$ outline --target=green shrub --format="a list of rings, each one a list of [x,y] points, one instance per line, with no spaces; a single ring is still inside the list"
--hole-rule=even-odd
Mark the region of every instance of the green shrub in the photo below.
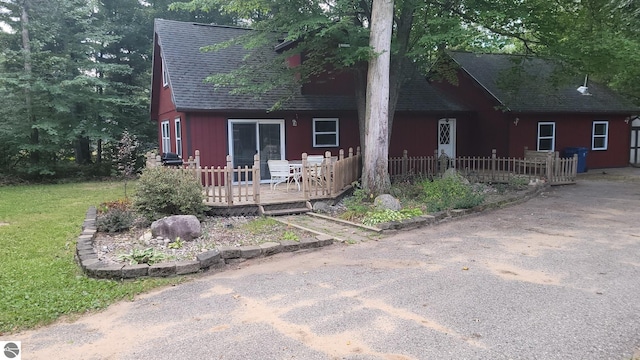
[[[138,182],[136,192],[134,196],[133,205],[136,211],[145,218],[152,221],[168,215],[194,215],[201,217],[205,210],[203,189],[200,183],[191,173],[163,167],[148,168],[144,170]]]
[[[372,206],[372,199],[368,196],[366,191],[359,186],[359,183],[355,182],[353,183],[354,191],[352,195],[344,199],[344,204],[347,210],[341,214],[340,218],[347,220],[355,220],[361,218],[371,210]]]
[[[436,179],[432,181],[426,180],[422,182],[423,198],[429,212],[434,212],[451,209],[460,209],[471,208],[481,204],[484,200],[484,194],[475,191],[471,185],[466,183],[462,177],[458,176],[453,176],[442,179]]]
[[[135,213],[127,209],[113,208],[99,215],[96,220],[96,224],[97,230],[103,232],[114,233],[128,230],[133,227],[136,219]]]

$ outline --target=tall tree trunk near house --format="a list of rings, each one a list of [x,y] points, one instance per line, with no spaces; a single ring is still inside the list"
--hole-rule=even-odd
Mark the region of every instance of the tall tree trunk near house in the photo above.
[[[27,84],[24,90],[25,94],[26,112],[26,116],[29,122],[33,125],[30,136],[30,141],[31,145],[39,145],[39,132],[36,126],[36,118],[32,107],[31,78],[32,73],[31,54],[31,48],[29,32],[29,20],[28,9],[29,5],[28,0],[23,0],[20,10],[21,10],[21,24],[22,46],[24,61],[24,66],[25,76],[27,80]],[[40,159],[39,151],[36,149],[32,149],[30,155],[30,160],[33,165],[39,163]]]
[[[370,60],[367,76],[367,87],[366,130],[362,180],[364,190],[373,195],[388,193],[390,186],[388,167],[389,139],[388,135],[389,97],[389,79],[391,39],[393,23],[393,0],[373,0],[372,15],[369,44],[376,55]]]
[[[356,105],[359,128],[359,142],[361,149],[361,153],[364,154],[365,152],[366,117],[367,97],[366,91],[367,87],[367,64],[364,64],[356,68],[354,76],[355,84],[355,93]]]
[[[389,75],[389,89],[388,140],[390,145],[393,126],[395,111],[399,97],[400,91],[407,76],[407,71],[408,60],[406,56],[409,49],[409,42],[416,6],[413,0],[406,0],[402,2],[402,7],[395,28],[395,52],[391,60]]]

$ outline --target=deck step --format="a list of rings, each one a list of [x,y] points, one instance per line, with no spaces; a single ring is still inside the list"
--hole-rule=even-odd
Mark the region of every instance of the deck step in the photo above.
[[[291,208],[272,210],[265,210],[263,211],[263,215],[268,216],[277,216],[290,215],[306,213],[310,211],[312,211],[306,207],[302,208]]]

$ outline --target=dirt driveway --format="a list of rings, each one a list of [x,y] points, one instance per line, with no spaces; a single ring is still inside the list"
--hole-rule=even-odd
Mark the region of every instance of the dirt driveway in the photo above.
[[[616,182],[586,177],[578,185],[555,188],[523,204],[357,245],[340,245],[301,254],[284,254],[245,263],[217,274],[207,274],[194,281],[114,305],[103,312],[13,336],[11,340],[22,340],[24,359],[470,359],[627,359],[640,356],[640,182]]]

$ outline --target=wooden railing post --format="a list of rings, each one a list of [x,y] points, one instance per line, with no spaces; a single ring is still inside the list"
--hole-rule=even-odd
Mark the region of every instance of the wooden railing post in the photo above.
[[[492,154],[490,166],[491,167],[490,172],[492,181],[496,181],[497,163],[497,151],[496,149],[492,149]]]
[[[195,164],[196,168],[199,168],[201,165],[200,161],[200,152],[199,150],[195,150]]]
[[[405,150],[403,150],[403,154],[401,162],[401,173],[403,177],[406,177],[408,174],[408,152],[405,148]]]
[[[234,170],[232,166],[232,159],[231,155],[227,155],[226,159],[225,174],[225,179],[226,199],[228,205],[233,205],[233,189],[232,185],[233,175]]]
[[[331,178],[334,173],[334,168],[332,159],[332,155],[330,151],[326,151],[324,155],[324,160],[321,166],[321,173],[325,180],[322,183],[326,189],[326,191],[331,197],[335,193],[333,187],[334,182],[335,184],[335,179]],[[340,148],[339,153],[339,159],[344,159],[344,150]]]
[[[260,160],[260,155],[255,153],[254,158],[254,163],[252,169],[253,194],[253,199],[255,204],[260,204],[260,181],[261,177]]]
[[[553,183],[555,180],[555,176],[553,166],[553,153],[549,152],[546,157],[545,169],[547,178],[550,183]]]
[[[310,200],[310,190],[311,192],[309,181],[307,163],[307,159],[308,155],[306,152],[301,155],[302,160],[301,177],[300,181],[302,182],[302,190],[304,198],[306,201]]]

